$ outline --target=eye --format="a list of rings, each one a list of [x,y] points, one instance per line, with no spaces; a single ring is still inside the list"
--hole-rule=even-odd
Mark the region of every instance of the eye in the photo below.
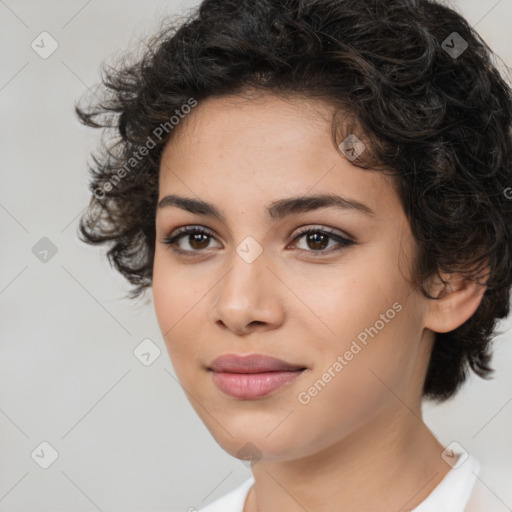
[[[303,238],[305,239],[306,246],[314,250],[300,249],[301,250],[311,253],[315,256],[326,254],[342,250],[350,246],[355,244],[355,242],[343,236],[328,228],[321,228],[316,227],[312,228],[304,228],[294,238],[294,242]],[[336,242],[334,250],[332,247],[328,250],[324,249],[329,246],[329,240]]]
[[[298,248],[302,251],[311,253],[315,256],[339,251],[356,243],[328,228],[303,228],[292,241],[296,242],[304,237],[307,246],[313,250]],[[186,226],[177,229],[174,233],[164,238],[161,243],[172,246],[172,250],[179,254],[188,255],[197,254],[208,249],[210,239],[214,238],[213,234],[204,228],[196,226]],[[179,244],[182,240],[186,241],[190,248],[185,248]],[[325,250],[329,245],[330,240],[336,242],[329,250]]]
[[[186,226],[177,229],[173,234],[168,236],[163,239],[162,243],[172,246],[172,250],[180,254],[184,254],[204,251],[207,247],[209,242],[209,238],[213,238],[213,235],[208,231],[203,228],[195,226]],[[192,249],[183,248],[183,247],[178,246],[182,239],[186,241]]]

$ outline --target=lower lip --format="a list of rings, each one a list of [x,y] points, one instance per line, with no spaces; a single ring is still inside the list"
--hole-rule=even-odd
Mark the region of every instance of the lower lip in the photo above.
[[[243,399],[255,399],[265,396],[284,385],[293,381],[304,371],[302,369],[297,371],[282,371],[248,374],[220,372],[213,372],[213,381],[221,391],[230,396]]]

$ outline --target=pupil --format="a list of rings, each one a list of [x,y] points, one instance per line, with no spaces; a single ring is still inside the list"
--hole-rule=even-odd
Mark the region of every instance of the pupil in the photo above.
[[[191,246],[195,248],[195,249],[202,248],[200,238],[203,237],[203,245],[206,238],[207,239],[208,237],[209,236],[201,233],[198,233],[196,234],[191,235],[193,238],[191,245]],[[199,247],[196,246],[196,243],[199,243]],[[207,247],[207,242],[206,245]]]
[[[315,234],[310,234],[308,237],[308,244],[310,248],[314,248],[319,249],[326,247],[326,246],[325,242],[327,238],[325,235],[318,233],[313,233]],[[309,241],[313,243],[313,247],[309,245]],[[317,245],[320,244],[320,246]],[[320,240],[317,239],[319,238]]]

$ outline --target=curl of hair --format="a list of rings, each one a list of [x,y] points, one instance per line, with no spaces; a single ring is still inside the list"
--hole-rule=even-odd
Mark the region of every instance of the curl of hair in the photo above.
[[[151,286],[155,239],[154,217],[158,195],[158,175],[162,150],[176,130],[170,128],[164,137],[157,138],[154,132],[193,99],[199,102],[209,97],[256,91],[308,97],[329,102],[338,109],[333,117],[333,141],[337,146],[348,134],[356,134],[367,148],[353,163],[363,168],[383,167],[393,175],[418,248],[413,274],[414,284],[432,301],[426,285],[430,277],[456,272],[475,282],[486,270],[486,289],[479,307],[470,319],[451,332],[437,333],[424,385],[424,397],[440,401],[450,398],[466,379],[469,367],[482,378],[490,376],[490,346],[497,322],[509,314],[512,279],[512,201],[505,192],[512,184],[512,92],[496,67],[492,51],[461,15],[435,0],[256,0],[205,0],[188,17],[167,22],[149,42],[140,59],[102,70],[101,101],[75,107],[80,120],[88,126],[100,128],[114,137],[103,143],[90,168],[92,196],[79,227],[81,240],[93,244],[111,244],[107,254],[111,264],[133,284],[132,298]],[[445,40],[456,31],[469,45],[456,59],[442,47]],[[150,139],[155,146],[141,157]]]

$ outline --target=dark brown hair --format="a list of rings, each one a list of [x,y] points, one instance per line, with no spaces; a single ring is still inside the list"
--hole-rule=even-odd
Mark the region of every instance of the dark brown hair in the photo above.
[[[441,401],[453,395],[466,378],[468,367],[482,377],[490,376],[490,347],[497,321],[509,314],[512,279],[512,200],[505,192],[512,184],[511,90],[497,69],[493,52],[463,17],[450,8],[432,0],[206,0],[186,18],[166,23],[135,62],[123,62],[112,68],[103,68],[101,98],[75,110],[85,125],[104,128],[115,137],[104,143],[90,165],[92,198],[87,211],[79,222],[81,239],[92,244],[109,243],[108,260],[134,285],[131,296],[135,297],[151,285],[155,238],[155,214],[161,153],[177,125],[194,104],[208,97],[242,93],[249,88],[280,94],[324,99],[338,105],[352,125],[338,128],[337,142],[353,132],[366,144],[366,149],[353,163],[362,167],[382,166],[392,171],[418,248],[418,257],[414,264],[414,283],[433,301],[424,284],[439,272],[458,272],[474,280],[485,267],[488,271],[486,292],[475,314],[455,331],[437,334],[424,386],[424,396]]]

